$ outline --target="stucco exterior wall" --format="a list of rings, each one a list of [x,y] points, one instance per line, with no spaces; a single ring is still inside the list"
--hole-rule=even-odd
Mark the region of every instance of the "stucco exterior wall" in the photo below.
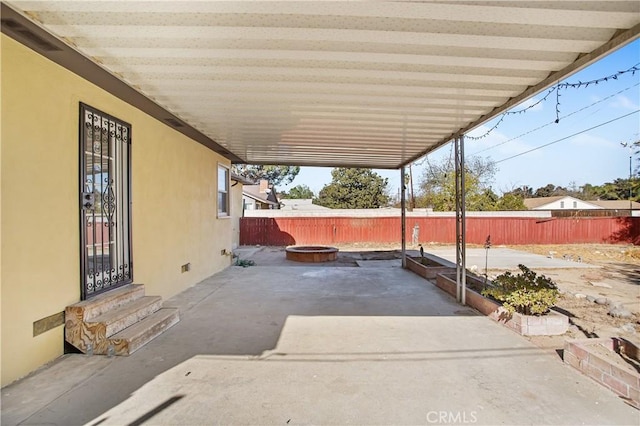
[[[232,226],[232,249],[236,249],[239,245],[240,219],[243,215],[243,196],[242,192],[243,184],[239,182],[232,181],[230,204],[231,203],[230,209]]]
[[[3,386],[63,354],[63,325],[33,337],[33,322],[59,312],[80,299],[79,224],[79,142],[78,137],[79,103],[82,102],[132,124],[132,218],[134,282],[146,284],[147,294],[170,297],[229,265],[230,257],[220,253],[232,246],[231,218],[217,218],[217,168],[219,163],[229,166],[229,161],[187,137],[2,34],[1,43],[2,61],[1,65],[2,113],[0,170],[1,174],[0,280],[1,286],[1,381]],[[191,272],[181,273],[181,264],[191,263]]]

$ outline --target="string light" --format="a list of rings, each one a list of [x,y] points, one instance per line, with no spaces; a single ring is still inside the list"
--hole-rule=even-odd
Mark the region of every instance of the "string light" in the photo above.
[[[542,129],[548,126],[556,123],[556,121],[554,120],[535,128],[521,134],[517,136],[502,142],[496,144],[475,152],[471,155],[476,155],[481,153],[495,148],[505,144],[523,137],[527,135]],[[571,116],[581,112],[598,104],[606,101],[622,93],[640,85],[640,82],[635,84],[610,95],[590,104],[568,114],[564,116],[560,117],[560,119],[565,119]]]
[[[511,156],[500,160],[494,163],[497,164],[520,156],[540,149],[548,146],[568,139],[572,137],[603,126],[611,123],[636,113],[640,112],[640,110],[636,110],[629,113],[615,118],[605,122],[583,130],[562,138],[556,140],[542,145],[528,150]]]
[[[552,93],[556,92],[556,120],[538,127],[508,140],[474,153],[475,155],[517,139],[552,124],[558,124],[560,120],[568,117],[606,100],[640,84],[638,83],[602,99],[571,113],[561,117],[560,114],[560,89],[571,88],[586,88],[590,85],[596,85],[602,82],[608,82],[610,79],[617,80],[619,76],[630,73],[634,77],[636,72],[640,72],[640,63],[638,63],[626,70],[620,71],[610,75],[589,81],[573,83],[559,83],[548,89],[544,96],[534,103],[520,110],[508,111],[502,114],[496,123],[488,130],[483,134],[479,136],[473,136],[465,135],[465,139],[474,140],[480,140],[490,135],[504,120],[509,115],[522,114],[526,112],[547,100]],[[424,156],[422,161],[413,163],[414,166],[421,166],[426,161],[428,164],[428,156]],[[502,162],[511,158],[507,158],[499,161]],[[451,161],[451,151],[450,153],[449,162]],[[451,149],[454,148],[452,143]]]
[[[611,80],[618,80],[618,77],[630,73],[633,77],[636,72],[640,72],[640,63],[638,63],[626,70],[620,71],[610,75],[589,81],[573,83],[566,82],[557,84],[550,88],[542,98],[536,102],[522,109],[518,110],[504,112],[493,126],[483,134],[479,136],[472,136],[466,135],[465,138],[471,140],[480,140],[486,137],[494,131],[504,120],[508,115],[523,114],[546,100],[552,93],[556,92],[556,102],[555,106],[556,114],[556,118],[555,123],[559,123],[561,118],[560,115],[560,99],[561,95],[560,90],[570,88],[586,88],[590,85],[594,85]]]

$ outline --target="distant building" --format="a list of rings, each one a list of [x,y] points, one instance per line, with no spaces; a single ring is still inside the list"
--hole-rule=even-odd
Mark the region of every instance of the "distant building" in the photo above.
[[[236,249],[239,245],[240,223],[240,219],[243,215],[243,185],[253,185],[254,182],[232,172],[231,171],[230,176],[231,185],[230,188],[231,193],[230,196],[230,214],[232,230],[232,235],[231,248]]]
[[[590,201],[590,203],[595,204],[605,209],[625,210],[629,209],[631,204],[632,210],[640,210],[640,203],[636,202],[631,203],[627,200],[600,200],[596,201]]]
[[[312,203],[313,199],[281,199],[281,210],[286,210],[309,211],[328,210],[332,210],[326,207],[314,204]]]
[[[529,210],[579,210],[602,209],[604,208],[591,201],[585,201],[569,196],[554,196],[550,197],[529,198],[523,200],[525,205]]]
[[[259,184],[255,185],[243,185],[243,201],[245,210],[280,209],[280,204],[274,187],[265,180],[261,180]]]
[[[640,216],[640,203],[636,202],[630,202],[627,200],[593,200],[585,201],[569,196],[554,196],[550,197],[541,197],[524,199],[525,206],[530,210],[552,210],[556,211],[563,210],[606,210],[611,212],[622,211],[627,212],[631,209],[632,216]]]

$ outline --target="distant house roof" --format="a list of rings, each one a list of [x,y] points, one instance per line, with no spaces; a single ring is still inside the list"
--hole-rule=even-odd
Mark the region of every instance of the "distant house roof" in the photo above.
[[[275,191],[273,188],[269,188],[265,189],[264,185],[256,184],[254,185],[247,185],[243,186],[243,195],[263,203],[275,206],[279,206],[279,202]]]
[[[313,204],[313,199],[281,199],[282,206],[281,210],[297,210],[302,211],[325,210],[330,210],[329,208],[319,205]]]
[[[548,204],[566,197],[567,196],[554,196],[550,197],[527,198],[523,200],[525,206],[530,210]]]
[[[235,173],[231,172],[230,175],[231,180],[241,183],[244,185],[253,185],[256,183],[246,178]]]
[[[600,200],[596,201],[588,201],[591,203],[599,206],[605,209],[618,210],[628,210],[630,206],[630,202],[627,200]],[[640,210],[640,203],[636,202],[631,203],[633,210],[638,209]]]
[[[527,198],[523,200],[526,207],[530,210],[534,210],[562,199],[567,200],[574,200],[589,204],[601,209],[616,210],[628,210],[630,205],[628,200],[580,200],[574,197],[568,196],[554,196],[550,197]],[[632,209],[640,209],[640,203],[636,202],[632,202]]]

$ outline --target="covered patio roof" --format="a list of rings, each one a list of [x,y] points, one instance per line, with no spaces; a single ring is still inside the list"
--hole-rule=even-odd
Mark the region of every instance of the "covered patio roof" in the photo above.
[[[330,2],[320,1],[284,2],[116,1],[9,1],[2,5],[2,31],[132,103],[237,163],[400,168],[521,102],[640,36],[640,4],[636,1],[534,1]]]

